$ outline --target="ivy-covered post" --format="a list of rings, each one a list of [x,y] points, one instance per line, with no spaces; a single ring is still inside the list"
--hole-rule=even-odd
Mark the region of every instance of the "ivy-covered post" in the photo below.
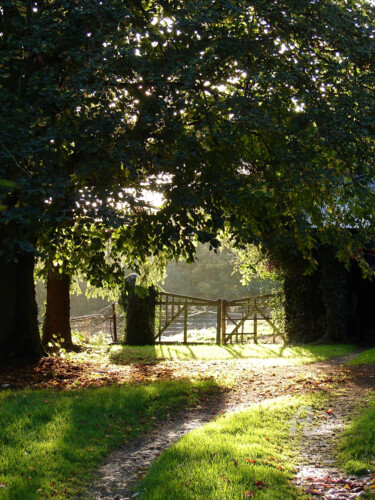
[[[124,286],[120,298],[120,302],[126,314],[126,320],[124,330],[124,339],[123,341],[125,345],[155,345],[155,312],[156,292],[155,287],[151,286],[147,288],[136,285],[137,275],[132,273],[124,279]]]

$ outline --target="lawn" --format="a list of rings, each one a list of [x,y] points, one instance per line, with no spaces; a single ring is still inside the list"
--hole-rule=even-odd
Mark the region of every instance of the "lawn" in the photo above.
[[[287,347],[280,344],[255,344],[243,345],[237,344],[224,346],[210,345],[161,345],[138,347],[116,345],[111,347],[109,354],[110,362],[121,364],[144,362],[159,362],[167,360],[184,361],[200,361],[247,359],[258,365],[264,363],[290,364],[294,365],[326,360],[353,352],[357,348],[353,345],[344,344],[336,345],[316,345],[294,346]]]
[[[147,430],[155,417],[162,418],[167,414],[194,403],[199,396],[215,389],[214,383],[209,380],[204,381],[176,381],[133,386],[129,385],[69,391],[48,390],[42,391],[0,391],[0,499],[23,500],[28,499],[77,497],[84,489],[84,485],[92,481],[92,473],[101,463],[110,450],[118,447],[128,440]]]
[[[283,397],[254,406],[249,410],[227,416],[223,416],[183,437],[163,454],[151,467],[148,473],[138,487],[139,498],[146,500],[168,500],[177,498],[181,500],[216,499],[238,499],[255,497],[261,499],[301,499],[309,497],[291,483],[298,457],[296,450],[301,436],[306,408],[317,408],[327,399],[321,393],[308,396],[293,397]],[[300,424],[296,424],[296,414]]]
[[[359,354],[358,356],[351,360],[347,362],[347,366],[352,366],[366,364],[371,364],[375,363],[375,348],[371,348]]]
[[[93,475],[109,452],[129,440],[145,432],[156,419],[193,404],[199,397],[231,386],[230,373],[237,377],[238,363],[245,363],[252,371],[254,366],[260,369],[266,365],[281,366],[308,363],[347,354],[356,348],[348,345],[288,347],[268,344],[264,345],[206,346],[163,346],[136,348],[116,346],[99,348],[76,354],[66,354],[64,359],[51,359],[23,372],[16,369],[3,373],[0,385],[7,386],[22,387],[33,384],[34,389],[0,390],[0,498],[12,500],[77,497],[83,494],[86,485],[92,482]],[[286,423],[302,400],[286,399],[262,408],[256,408],[246,417],[221,418],[199,437],[220,461],[214,464],[204,491],[215,482],[215,492],[234,492],[243,494],[256,488],[256,492],[268,495],[279,481],[286,495],[298,495],[289,483],[293,459],[285,428]],[[198,469],[208,467],[203,459],[207,454],[198,452],[196,463],[191,463],[187,446],[184,452],[189,463],[189,481],[199,477]],[[212,378],[208,369],[210,362],[221,376]],[[256,459],[272,461],[271,456],[275,457],[275,464],[251,461]],[[113,377],[118,370],[125,375],[123,379]],[[183,466],[177,455],[176,462],[179,473]],[[106,385],[83,389],[84,384]],[[228,436],[233,443],[225,449]],[[266,433],[270,441],[260,442]],[[215,437],[210,445],[207,440],[210,435]],[[255,426],[262,421],[262,425],[256,431]],[[34,387],[49,387],[42,391]],[[178,373],[182,379],[173,379]],[[227,460],[228,471],[223,467]],[[246,480],[241,476],[246,472]]]
[[[353,418],[349,426],[341,437],[338,447],[339,463],[348,474],[365,475],[374,471],[375,459],[375,429],[374,425],[375,419],[375,399],[373,396],[368,403],[360,409],[360,410]]]

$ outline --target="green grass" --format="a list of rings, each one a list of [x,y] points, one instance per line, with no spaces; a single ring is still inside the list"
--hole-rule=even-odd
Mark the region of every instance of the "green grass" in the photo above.
[[[154,463],[137,489],[142,500],[169,500],[175,498],[182,500],[219,499],[236,499],[249,498],[256,493],[256,498],[271,499],[300,499],[309,497],[291,483],[297,458],[295,449],[302,433],[293,432],[294,418],[303,423],[309,409],[322,403],[324,396],[315,394],[310,396],[293,397],[284,397],[259,405],[255,405],[249,410],[224,417],[223,416],[183,437],[169,449]],[[303,429],[302,423],[297,429]]]
[[[197,400],[199,394],[214,389],[214,383],[210,381],[175,381],[133,386],[115,386],[103,388],[70,391],[44,390],[10,392],[6,391],[0,392],[0,498],[15,500],[50,498],[78,497],[85,483],[90,481],[92,472],[98,467],[109,450],[116,448],[127,440],[136,436],[145,431],[155,417],[162,418],[165,414],[192,403]]]
[[[346,364],[351,366],[358,365],[367,364],[371,364],[375,363],[375,348],[372,348],[365,351],[360,354],[355,358],[346,363]]]
[[[116,386],[69,391],[48,390],[18,391],[0,391],[0,499],[18,500],[29,499],[79,497],[106,455],[125,441],[138,436],[150,426],[154,419],[193,403],[199,395],[216,387],[212,380],[192,380]],[[223,425],[223,436],[218,428],[202,431],[211,455],[204,452],[198,441],[196,459],[194,449],[187,445],[183,452],[189,466],[188,486],[200,476],[199,468],[205,471],[207,457],[212,461],[211,481],[216,485],[213,491],[233,492],[233,498],[239,498],[254,487],[254,481],[263,481],[267,488],[258,483],[257,492],[267,498],[274,498],[266,495],[280,482],[281,491],[296,494],[289,484],[292,451],[285,426],[299,400],[287,400],[265,411],[261,408],[254,409],[252,416],[219,419],[217,425]],[[289,347],[269,345],[200,346],[161,346],[139,348],[115,346],[72,356],[88,358],[106,363],[112,358],[116,363],[155,362],[167,359],[177,361],[197,361],[246,359],[257,366],[269,363],[276,365],[306,363],[342,355],[355,350],[354,345]],[[281,461],[274,464],[248,462],[254,455],[254,459],[272,456]],[[185,498],[204,498],[212,484],[199,479],[205,487],[203,497],[195,496]],[[253,427],[260,417],[264,424],[263,431],[254,431]],[[185,462],[179,461],[176,468],[186,473]],[[269,435],[270,441],[260,443],[262,432]],[[235,432],[224,426],[233,419]],[[207,440],[211,434],[215,438],[211,444]],[[234,452],[238,453],[238,458],[229,458]],[[286,471],[277,468],[275,464],[284,466]],[[284,447],[283,454],[275,445]],[[220,461],[211,460],[216,454]]]
[[[363,475],[368,474],[369,471],[374,472],[375,462],[375,429],[374,425],[375,419],[375,398],[373,397],[366,406],[360,409],[359,413],[355,415],[349,426],[341,437],[338,446],[339,453],[338,454],[340,464],[348,474]]]
[[[225,346],[209,345],[161,345],[137,347],[123,346],[118,345],[112,346],[109,355],[112,362],[120,364],[124,364],[140,362],[154,362],[166,360],[185,361],[197,361],[243,359],[254,360],[258,365],[261,360],[269,360],[281,364],[302,364],[317,361],[321,361],[353,352],[356,349],[354,345],[324,345],[314,346],[310,345],[290,347],[278,344],[257,344],[244,345],[234,344]]]

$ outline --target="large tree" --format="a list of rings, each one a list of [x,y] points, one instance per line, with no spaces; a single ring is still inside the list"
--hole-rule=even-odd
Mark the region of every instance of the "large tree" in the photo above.
[[[134,45],[129,37],[137,24],[142,8],[130,2],[64,1],[43,0],[39,1],[3,1],[0,10],[0,73],[1,83],[0,100],[2,111],[0,122],[0,176],[16,182],[17,187],[1,185],[1,204],[6,208],[0,213],[1,255],[1,315],[6,318],[1,325],[0,339],[1,355],[38,356],[42,352],[39,340],[33,285],[34,256],[39,248],[48,260],[59,246],[55,240],[81,233],[98,221],[102,226],[112,228],[124,223],[124,217],[116,208],[116,202],[126,201],[128,206],[134,204],[134,194],[123,190],[138,184],[138,179],[144,176],[138,155],[134,161],[131,156],[136,148],[131,138],[135,100],[139,85],[135,73],[136,57]]]
[[[32,270],[32,253],[40,237],[73,221],[91,224],[100,219],[110,227],[121,223],[119,215],[106,213],[123,195],[135,215],[113,239],[113,249],[126,252],[135,264],[148,254],[162,252],[169,258],[181,254],[191,259],[195,251],[194,238],[217,245],[216,234],[227,227],[237,245],[252,242],[269,248],[302,254],[309,266],[315,266],[312,251],[318,240],[335,244],[343,261],[374,231],[372,192],[374,165],[374,7],[356,0],[285,0],[278,2],[267,0],[219,0],[126,2],[118,0],[107,2],[74,0],[4,1],[1,8],[1,107],[1,178],[15,180],[19,189],[3,188],[1,220],[2,266],[10,276],[25,267]],[[16,326],[22,305],[15,287],[11,310],[5,296],[0,303],[12,312],[7,327],[2,326],[1,339],[2,353],[22,352],[18,338],[30,344],[35,327]],[[143,185],[164,193],[165,203],[159,211],[134,210],[138,204],[134,199]],[[357,225],[357,233],[348,229]]]

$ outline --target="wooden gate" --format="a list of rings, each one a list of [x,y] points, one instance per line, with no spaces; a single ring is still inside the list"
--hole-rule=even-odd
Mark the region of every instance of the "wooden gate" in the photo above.
[[[189,310],[191,311],[195,307],[202,307],[200,308],[215,307],[218,311],[220,308],[219,306],[220,298],[219,301],[175,294],[164,292],[159,292],[156,303],[157,309],[157,320],[158,318],[157,332],[154,339],[161,341],[161,337],[166,330],[183,315],[183,342],[188,343],[188,322]],[[220,341],[219,337],[216,334],[216,342]],[[215,322],[217,326],[217,317]]]
[[[275,343],[277,335],[282,335],[272,319],[272,307],[276,294],[271,294],[232,300],[219,299],[213,300],[163,292],[159,292],[156,303],[157,309],[156,313],[157,321],[155,339],[161,342],[163,334],[175,324],[181,325],[183,329],[183,343],[187,344],[189,332],[188,327],[188,321],[196,312],[197,308],[207,312],[209,308],[212,315],[212,325],[216,331],[215,340],[218,345],[236,342],[242,343],[252,337],[256,344],[258,340],[258,330],[259,322],[266,322],[272,327],[273,342]]]
[[[243,343],[246,337],[253,336],[254,343],[258,343],[258,327],[260,321],[265,321],[271,326],[273,334],[273,342],[276,343],[276,335],[282,336],[280,331],[272,319],[272,308],[274,300],[277,294],[268,294],[254,297],[250,297],[232,300],[222,300],[221,323],[221,332],[222,342],[224,345],[228,343],[239,342]]]

